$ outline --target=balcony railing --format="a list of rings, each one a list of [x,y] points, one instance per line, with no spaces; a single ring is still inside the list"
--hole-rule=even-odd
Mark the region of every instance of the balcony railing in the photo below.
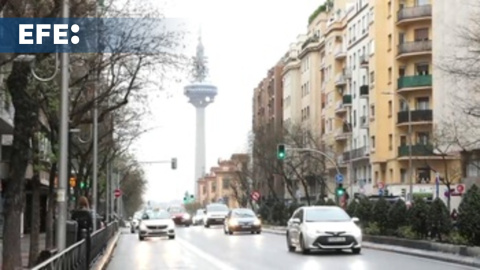
[[[364,157],[365,157],[370,153],[365,145],[364,147],[362,147],[348,151],[343,153],[343,158],[345,161],[349,161],[351,159],[358,159]]]
[[[360,127],[363,128],[369,128],[369,124],[367,116],[361,116],[360,119]]]
[[[398,55],[410,53],[429,52],[433,51],[432,50],[432,41],[430,40],[425,40],[421,41],[405,42],[398,45]]]
[[[417,145],[412,145],[412,156],[430,156],[435,155],[433,151],[434,147],[430,144],[415,144]],[[398,156],[401,157],[409,156],[409,146],[407,145],[403,145],[398,147]]]
[[[432,75],[417,75],[415,76],[407,76],[401,77],[399,78],[397,83],[398,89],[407,88],[424,87],[428,86],[432,86]]]
[[[343,105],[351,105],[352,101],[352,95],[348,94],[344,94],[346,95],[343,95],[342,101]]]
[[[366,54],[362,54],[360,57],[360,63],[361,65],[365,65],[369,63],[369,56]]]
[[[363,85],[361,86],[360,87],[360,96],[368,96],[369,94],[369,89],[368,85]]]
[[[433,111],[431,110],[414,110],[412,111],[411,112],[411,121],[414,122],[427,122],[432,121],[433,117]],[[404,123],[408,123],[408,111],[401,111],[397,113],[398,120],[397,118],[398,124]]]
[[[432,6],[430,5],[420,5],[422,6],[406,7],[405,7],[399,10],[397,14],[397,22],[401,22],[403,20],[413,19],[417,18],[430,17],[432,14]]]
[[[352,127],[351,123],[343,123],[342,128],[343,133],[351,133],[352,129]]]

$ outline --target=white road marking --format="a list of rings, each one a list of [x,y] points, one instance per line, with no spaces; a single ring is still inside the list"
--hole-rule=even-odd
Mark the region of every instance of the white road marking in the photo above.
[[[173,241],[178,241],[180,245],[181,245],[189,251],[198,255],[209,262],[214,265],[219,269],[224,270],[236,270],[236,268],[234,268],[220,260],[205,252],[186,241],[182,239],[178,238],[178,235],[177,238]]]

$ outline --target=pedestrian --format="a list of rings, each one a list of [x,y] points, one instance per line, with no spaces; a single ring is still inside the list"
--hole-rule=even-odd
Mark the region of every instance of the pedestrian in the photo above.
[[[88,199],[82,195],[79,199],[78,208],[77,210],[72,211],[72,220],[76,221],[78,225],[77,228],[77,241],[82,240],[85,236],[87,255],[87,263],[90,264],[90,256],[91,240],[90,236],[93,229],[93,222],[92,213],[89,206]],[[82,235],[82,230],[86,230],[86,236]]]

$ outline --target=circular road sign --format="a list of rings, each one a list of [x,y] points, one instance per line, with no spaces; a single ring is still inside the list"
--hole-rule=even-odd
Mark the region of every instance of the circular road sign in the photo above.
[[[463,193],[465,188],[464,185],[460,184],[456,187],[458,193]]]
[[[122,195],[122,191],[119,189],[115,189],[114,194],[115,197],[117,198],[121,196]]]
[[[260,193],[256,191],[253,191],[251,195],[251,196],[254,201],[258,201],[260,197]]]

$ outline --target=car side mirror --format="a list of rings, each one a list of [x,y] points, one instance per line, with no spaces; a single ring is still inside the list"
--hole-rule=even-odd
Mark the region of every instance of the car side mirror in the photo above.
[[[207,214],[207,211],[205,210],[202,212],[205,214]]]
[[[354,218],[353,216],[351,220],[355,223],[359,222],[360,221],[359,218],[355,217]]]
[[[291,223],[296,224],[300,224],[301,222],[299,218],[292,218],[290,221]]]

